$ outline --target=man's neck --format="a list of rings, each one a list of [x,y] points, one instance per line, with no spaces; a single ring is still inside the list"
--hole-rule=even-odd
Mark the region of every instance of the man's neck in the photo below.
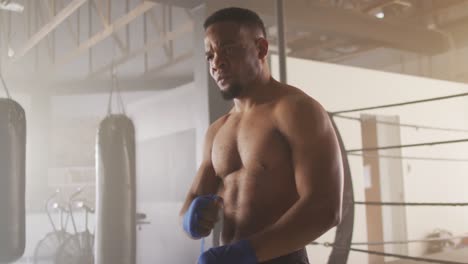
[[[234,108],[236,112],[245,112],[250,110],[257,105],[261,104],[271,99],[274,90],[277,86],[278,82],[269,75],[253,83],[245,89],[245,92],[238,97],[234,99]]]

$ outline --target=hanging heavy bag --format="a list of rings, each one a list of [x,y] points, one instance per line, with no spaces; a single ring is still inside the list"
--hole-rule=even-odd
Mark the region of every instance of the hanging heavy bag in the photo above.
[[[136,256],[136,225],[135,221],[136,209],[135,155],[135,133],[132,121],[124,114],[112,114],[110,105],[112,100],[110,99],[108,114],[106,118],[100,123],[97,137],[96,154],[96,170],[97,174],[96,183],[97,190],[96,195],[97,199],[96,204],[96,255],[95,259],[97,264],[134,264]]]
[[[25,248],[25,162],[26,140],[26,128],[25,113],[22,107],[16,102],[9,98],[0,98],[0,262],[13,262],[22,256]]]

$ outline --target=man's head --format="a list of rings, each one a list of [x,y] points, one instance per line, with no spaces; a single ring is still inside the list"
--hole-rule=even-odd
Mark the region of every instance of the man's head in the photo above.
[[[206,19],[204,24],[205,32],[205,47],[206,57],[210,67],[210,73],[220,88],[222,94],[225,99],[232,99],[237,97],[247,88],[259,78],[263,72],[268,50],[268,43],[266,39],[266,30],[263,22],[255,12],[246,9],[233,7],[219,10]]]
[[[260,30],[264,38],[266,38],[266,31],[264,23],[257,13],[247,9],[234,7],[227,8],[221,9],[217,11],[211,15],[205,20],[204,25],[205,30],[210,26],[216,23],[229,21],[230,22],[235,22],[240,25],[247,27],[249,27],[254,30]]]

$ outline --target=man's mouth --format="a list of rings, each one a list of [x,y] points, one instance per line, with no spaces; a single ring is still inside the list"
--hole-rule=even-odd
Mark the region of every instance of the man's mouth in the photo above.
[[[228,76],[222,76],[217,78],[217,83],[218,83],[222,84],[226,82],[229,78]]]
[[[219,81],[222,80],[226,79],[229,77],[226,75],[221,75],[223,76],[218,76],[217,80]]]

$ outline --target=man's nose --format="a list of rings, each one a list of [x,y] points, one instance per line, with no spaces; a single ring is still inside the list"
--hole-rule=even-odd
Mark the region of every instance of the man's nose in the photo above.
[[[211,66],[214,71],[221,69],[225,69],[224,68],[226,65],[226,59],[224,57],[217,54],[215,54],[212,61],[212,65]]]

